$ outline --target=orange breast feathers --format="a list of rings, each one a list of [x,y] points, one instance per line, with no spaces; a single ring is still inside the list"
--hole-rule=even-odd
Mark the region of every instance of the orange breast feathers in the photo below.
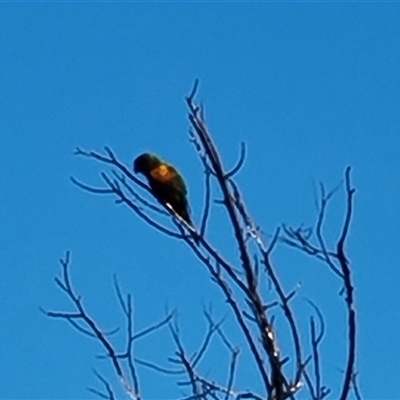
[[[155,168],[150,171],[150,174],[154,180],[168,182],[174,179],[176,175],[175,169],[165,164],[161,164],[161,165],[156,168]]]

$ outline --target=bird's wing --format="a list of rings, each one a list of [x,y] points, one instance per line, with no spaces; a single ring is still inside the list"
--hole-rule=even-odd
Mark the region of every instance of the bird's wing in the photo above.
[[[158,167],[150,171],[150,175],[154,180],[167,186],[171,186],[172,187],[183,195],[185,196],[187,193],[186,185],[182,177],[174,167],[167,164],[163,164]]]

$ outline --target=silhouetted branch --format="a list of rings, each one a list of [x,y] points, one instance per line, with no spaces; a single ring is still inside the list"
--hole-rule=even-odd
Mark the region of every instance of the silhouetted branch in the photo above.
[[[189,354],[182,343],[178,327],[171,312],[160,322],[135,334],[132,321],[132,307],[130,294],[125,299],[116,280],[115,285],[118,300],[127,321],[127,344],[124,352],[118,355],[107,340],[105,333],[99,331],[96,325],[92,326],[82,315],[84,311],[78,297],[75,304],[78,312],[68,313],[47,313],[52,317],[65,319],[79,331],[100,341],[114,364],[118,376],[123,373],[120,363],[125,360],[132,384],[128,386],[137,400],[139,391],[135,363],[167,375],[184,375],[188,379],[177,384],[190,388],[191,393],[185,400],[225,399],[285,400],[289,397],[293,400],[305,381],[312,400],[323,400],[331,391],[323,385],[320,345],[325,333],[325,326],[321,311],[312,303],[318,322],[312,316],[310,321],[311,351],[309,357],[303,358],[303,343],[293,306],[299,286],[292,290],[285,288],[272,259],[272,252],[279,243],[283,243],[323,262],[343,282],[348,325],[348,347],[345,371],[340,400],[346,400],[352,387],[357,398],[359,393],[355,379],[356,331],[356,318],[350,265],[345,252],[345,246],[349,232],[352,213],[353,190],[350,183],[350,167],[345,172],[345,186],[347,201],[344,223],[335,249],[331,248],[324,235],[328,203],[339,188],[327,192],[321,183],[316,221],[313,228],[294,228],[284,225],[265,241],[261,230],[252,217],[234,177],[244,164],[246,153],[245,144],[241,143],[239,159],[233,168],[228,171],[224,167],[222,158],[205,122],[203,107],[196,104],[195,98],[199,83],[197,79],[186,101],[190,122],[189,137],[194,146],[204,171],[205,185],[204,208],[197,232],[177,215],[168,204],[154,204],[140,194],[142,189],[151,194],[151,188],[135,177],[127,166],[118,160],[110,148],[104,147],[104,154],[77,149],[76,154],[93,159],[112,168],[110,173],[101,173],[105,188],[92,187],[72,178],[73,183],[85,191],[96,194],[116,195],[116,203],[123,203],[148,224],[162,233],[185,242],[199,261],[206,267],[211,279],[220,289],[238,327],[246,342],[265,392],[261,397],[249,391],[242,392],[234,389],[235,377],[239,361],[239,349],[231,344],[221,328],[222,321],[215,323],[210,313],[204,312],[208,324],[203,341],[196,352]],[[132,342],[168,324],[176,348],[175,357],[169,359],[170,363],[179,365],[178,369],[164,367],[154,363],[134,358]],[[206,237],[206,233],[212,206],[217,203],[226,210],[239,255],[237,261],[232,261],[218,250]],[[207,350],[215,336],[219,336],[230,355],[226,387],[201,376],[197,369],[207,355]],[[292,340],[288,352],[285,343],[282,348],[273,313],[277,306]],[[73,293],[67,272],[64,271],[63,280],[56,280],[57,285],[68,295]],[[151,217],[151,213],[172,217],[172,228],[166,228]],[[215,186],[222,199],[216,200],[212,198]],[[292,368],[290,380],[287,366],[289,362]],[[266,283],[270,284],[268,295],[265,294]]]
[[[212,313],[205,310],[204,309],[204,314],[206,318],[209,323],[214,325],[217,333],[218,335],[221,339],[226,348],[232,353],[237,351],[237,350],[230,342],[222,330],[220,324],[215,324],[215,323],[212,318],[211,314]]]
[[[119,198],[124,203],[149,224],[163,233],[169,236],[177,238],[182,238],[182,235],[176,233],[168,229],[157,223],[149,217],[135,204],[129,199],[121,189],[116,180],[111,180],[106,174],[102,174],[102,178],[104,179],[107,184],[114,192]]]
[[[323,237],[322,230],[325,214],[327,204],[329,200],[336,191],[335,189],[326,195],[325,194],[324,186],[321,183],[321,202],[319,215],[317,223],[316,233],[322,254],[324,255],[325,261],[334,273],[340,277],[342,277],[340,271],[334,264],[328,251]]]
[[[90,332],[90,336],[95,338],[104,348],[111,361],[114,369],[117,375],[120,379],[129,396],[133,400],[139,400],[141,399],[138,388],[132,386],[123,370],[116,353],[112,345],[108,340],[103,332],[98,327],[94,319],[87,313],[82,304],[81,297],[75,294],[72,288],[69,275],[69,269],[70,255],[68,251],[65,258],[60,260],[62,268],[62,281],[56,278],[56,281],[58,285],[67,295],[77,310],[77,316],[73,317],[83,322],[88,327],[84,329],[77,329],[81,332],[86,333]],[[49,317],[65,319],[70,322],[71,314],[57,313],[48,311],[47,314]]]
[[[362,400],[361,394],[359,389],[358,386],[357,379],[357,375],[358,374],[354,373],[352,379],[352,385],[353,389],[356,399],[357,400]]]
[[[347,167],[345,173],[344,185],[346,196],[346,207],[343,227],[340,234],[335,250],[329,250],[325,242],[323,235],[323,226],[328,202],[337,191],[338,187],[327,193],[323,185],[320,185],[321,196],[316,227],[316,236],[320,247],[310,244],[311,232],[304,234],[300,228],[296,230],[290,228],[284,227],[284,232],[290,239],[283,239],[285,243],[297,248],[312,256],[324,261],[335,275],[338,276],[343,283],[345,295],[345,303],[347,312],[348,330],[348,347],[345,374],[341,391],[340,400],[347,400],[352,384],[352,379],[355,367],[356,347],[356,312],[354,302],[354,287],[352,282],[350,265],[344,250],[345,244],[348,236],[353,209],[353,199],[355,191],[351,186],[350,176],[351,168]],[[324,387],[320,387],[317,382],[316,392],[313,395],[315,399],[320,399],[326,396],[330,391]],[[318,361],[318,352],[313,352],[314,363]],[[315,376],[317,381],[319,381],[319,377],[316,371],[317,366],[315,366]]]
[[[311,228],[305,229],[301,227],[294,229],[296,228],[287,227],[284,223],[282,226],[283,231],[286,236],[280,236],[278,240],[292,247],[302,251],[326,263],[327,256],[330,258],[336,258],[336,253],[331,251],[326,250],[324,255],[324,250],[313,245],[310,241],[311,236],[313,232]],[[334,273],[340,277],[341,275],[340,270],[333,265],[332,269]],[[319,214],[319,218],[321,218],[321,214]],[[324,214],[322,214],[322,218],[324,218]],[[318,218],[317,225],[319,221]]]
[[[233,386],[235,373],[237,364],[237,359],[239,355],[239,350],[237,349],[232,352],[232,357],[230,366],[229,370],[229,374],[227,386],[227,390],[225,398],[225,400],[229,400],[229,395],[231,392]]]
[[[318,321],[319,326],[319,330],[318,334],[315,321],[313,316],[310,320],[311,346],[312,354],[311,358],[313,362],[314,383],[305,372],[307,384],[309,387],[311,396],[313,400],[322,400],[330,393],[330,389],[329,389],[322,385],[320,358],[319,346],[325,334],[325,323],[321,311],[312,301],[308,300],[307,301],[312,307],[316,313]]]
[[[100,381],[103,385],[104,386],[107,393],[105,394],[96,389],[92,388],[87,389],[91,392],[104,399],[112,400],[116,399],[111,387],[111,385],[106,381],[104,377],[103,377],[95,370],[93,370],[93,371],[95,375]]]
[[[272,371],[271,372],[272,385],[263,377],[269,394],[273,388],[275,399],[283,399],[298,389],[301,375],[304,368],[301,360],[300,347],[300,342],[292,313],[288,304],[290,299],[285,295],[269,262],[267,262],[267,268],[272,277],[275,286],[282,301],[283,309],[291,327],[295,345],[295,351],[298,361],[298,371],[294,384],[288,384],[283,372],[279,349],[277,345],[275,334],[271,323],[268,319],[265,308],[257,287],[257,281],[256,264],[252,263],[249,250],[246,244],[246,230],[257,231],[254,227],[252,220],[245,208],[243,200],[237,187],[231,178],[238,169],[242,166],[244,158],[244,148],[238,165],[229,173],[224,171],[221,159],[201,116],[200,107],[194,105],[194,90],[186,100],[189,110],[189,119],[200,144],[203,147],[207,162],[211,165],[214,174],[223,195],[222,203],[228,212],[240,253],[241,262],[246,278],[246,284],[239,279],[231,267],[225,269],[233,280],[244,293],[250,305],[261,336],[263,348],[268,357]],[[230,292],[229,285],[219,276],[213,277],[224,292]],[[247,332],[244,328],[245,322],[240,325],[243,331]],[[266,251],[265,246],[262,250],[265,258]],[[253,355],[259,353],[253,351]]]
[[[174,315],[174,313],[170,313],[170,314],[166,316],[163,320],[158,323],[153,325],[134,335],[133,334],[132,340],[136,340],[144,336],[147,336],[148,334],[153,332],[166,325],[170,322]]]
[[[232,178],[236,173],[240,170],[244,163],[246,152],[245,142],[244,144],[242,141],[241,145],[240,156],[238,161],[235,167],[230,171],[225,174],[225,178],[228,179]]]
[[[203,343],[200,349],[192,358],[191,363],[194,368],[200,361],[204,355],[211,341],[211,339],[214,334],[223,322],[221,321],[217,324],[215,324],[212,320],[208,319],[209,324],[205,338]]]
[[[205,173],[205,202],[203,214],[201,221],[200,230],[200,236],[204,236],[205,234],[207,221],[210,213],[211,197],[211,173],[209,169],[207,168],[204,173]]]
[[[191,104],[194,98],[197,93],[198,88],[199,84],[199,79],[195,79],[195,81],[192,89],[188,97],[187,98],[187,102],[188,100]]]
[[[160,372],[164,374],[171,375],[180,375],[184,374],[185,371],[182,369],[175,370],[159,366],[159,365],[143,360],[136,358],[134,360],[136,363],[144,366],[155,371]]]
[[[126,336],[126,348],[123,354],[118,354],[113,345],[107,338],[117,330],[106,333],[100,329],[94,319],[88,313],[83,306],[81,297],[74,292],[71,282],[69,273],[70,253],[67,252],[65,258],[60,260],[62,271],[62,279],[55,278],[56,284],[67,296],[71,301],[76,311],[70,312],[60,312],[48,311],[41,309],[46,315],[52,318],[63,319],[72,324],[74,328],[80,332],[97,340],[106,351],[106,355],[111,361],[111,363],[125,390],[130,399],[135,400],[142,400],[139,391],[139,383],[134,363],[135,361],[133,353],[133,342],[154,332],[170,323],[174,313],[168,313],[166,317],[161,321],[135,334],[133,327],[133,312],[131,295],[129,294],[124,298],[115,276],[114,283],[118,300],[126,320],[127,327]],[[89,390],[103,398],[110,399],[115,399],[111,387],[103,377],[95,371],[95,375],[104,385],[106,393],[100,392],[99,390],[91,388]],[[130,379],[120,361],[126,360],[127,370],[129,371]],[[137,362],[148,367],[150,363],[146,363],[142,361]],[[84,326],[79,325],[80,321]]]
[[[181,363],[185,369],[187,374],[189,378],[193,396],[199,396],[199,390],[197,385],[195,373],[194,368],[189,359],[186,355],[186,353],[182,344],[179,337],[179,332],[177,324],[169,324],[171,334],[178,349],[175,353]]]
[[[346,295],[345,300],[347,306],[348,318],[348,350],[346,370],[340,400],[346,400],[351,387],[354,372],[354,368],[356,353],[356,314],[353,295],[354,289],[351,276],[351,272],[344,248],[348,234],[352,215],[353,199],[355,189],[351,187],[350,175],[351,169],[349,166],[345,172],[345,187],[347,198],[347,207],[344,224],[337,246],[337,253],[343,276],[343,281]]]
[[[197,247],[190,243],[189,244],[196,255],[209,270],[213,279],[222,290],[226,298],[227,302],[231,307],[235,317],[244,335],[252,353],[258,369],[260,373],[267,392],[269,393],[272,389],[263,361],[262,357],[252,336],[251,331],[244,320],[241,308],[237,301],[234,299],[232,291],[225,280],[221,276],[219,258],[214,259],[217,267],[214,268],[209,258],[202,253]]]
[[[74,177],[70,177],[71,181],[77,186],[82,189],[88,192],[96,194],[113,194],[114,192],[114,190],[110,189],[105,189],[97,188],[84,184],[75,178]]]
[[[123,174],[119,174],[115,171],[111,171],[114,176],[122,185],[129,193],[132,196],[146,207],[151,210],[155,212],[165,216],[169,215],[171,214],[164,209],[163,209],[151,203],[145,199],[137,193],[135,191],[129,184],[126,179],[126,178]]]
[[[166,235],[177,238],[182,239],[182,235],[176,233],[168,229],[156,222],[150,217],[124,193],[123,188],[133,197],[135,201],[138,201],[148,209],[164,215],[171,215],[174,219],[178,219],[184,226],[186,226],[172,210],[166,205],[160,204],[160,207],[156,207],[141,196],[128,184],[127,179],[142,189],[151,194],[151,189],[145,184],[134,176],[125,165],[119,161],[109,147],[105,147],[106,155],[91,151],[87,151],[77,148],[75,154],[94,159],[117,168],[122,174],[111,171],[115,178],[111,178],[108,174],[104,173],[100,174],[106,184],[106,188],[98,188],[87,185],[81,182],[72,176],[71,181],[83,190],[96,194],[115,194],[118,199],[116,202],[125,204],[150,225]],[[192,237],[193,233],[188,237]]]

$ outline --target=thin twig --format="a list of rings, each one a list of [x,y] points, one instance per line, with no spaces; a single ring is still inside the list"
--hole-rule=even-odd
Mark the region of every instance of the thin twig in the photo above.
[[[241,143],[240,155],[239,159],[235,167],[230,170],[232,171],[230,171],[225,174],[225,178],[228,179],[232,178],[236,173],[240,170],[244,163],[246,154],[246,147],[244,142]]]
[[[98,327],[93,318],[91,318],[82,305],[81,298],[74,293],[69,275],[69,269],[70,255],[68,251],[65,258],[60,260],[62,268],[62,281],[58,280],[60,287],[65,291],[77,310],[81,320],[88,326],[87,331],[91,332],[92,336],[105,348],[107,354],[110,359],[116,373],[120,379],[127,393],[132,400],[140,400],[141,398],[138,392],[132,388],[129,381],[125,375],[121,366],[117,355],[111,343],[107,340],[106,336]],[[63,318],[62,313],[58,313],[51,312],[47,312],[48,317],[58,317]],[[72,320],[68,317],[64,317],[68,321]]]
[[[211,197],[211,173],[209,168],[206,168],[205,173],[205,202],[203,216],[201,220],[200,233],[202,237],[205,235],[207,221],[210,213]]]
[[[112,389],[110,384],[106,381],[104,377],[103,377],[95,370],[93,370],[94,374],[100,381],[102,383],[106,390],[107,394],[105,394],[101,392],[96,389],[90,388],[88,388],[89,391],[97,395],[102,398],[110,400],[115,400],[115,396]]]
[[[232,353],[232,358],[229,371],[229,375],[227,387],[227,392],[225,398],[225,400],[229,400],[230,394],[233,386],[235,373],[236,369],[237,361],[239,355],[239,351],[235,349]]]

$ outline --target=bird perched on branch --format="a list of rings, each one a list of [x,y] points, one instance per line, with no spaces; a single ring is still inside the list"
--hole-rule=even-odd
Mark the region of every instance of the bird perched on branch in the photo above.
[[[187,191],[185,183],[182,177],[176,169],[171,165],[163,161],[153,154],[145,153],[137,157],[134,161],[134,173],[142,173],[147,179],[153,195],[161,204],[169,206],[174,212],[191,226],[195,227],[189,215],[189,207],[187,197]]]

